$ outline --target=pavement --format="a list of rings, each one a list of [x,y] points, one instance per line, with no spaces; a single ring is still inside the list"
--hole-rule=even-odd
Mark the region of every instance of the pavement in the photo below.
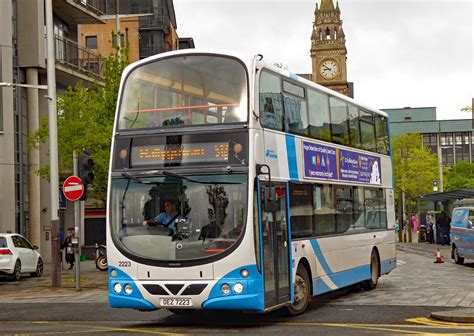
[[[88,260],[80,263],[81,278],[80,279],[80,291],[76,291],[75,270],[68,270],[64,265],[61,271],[61,287],[52,287],[52,264],[44,264],[44,274],[39,278],[32,278],[27,275],[22,275],[20,281],[14,282],[0,277],[0,303],[43,302],[47,301],[62,302],[101,302],[106,303],[108,299],[107,295],[108,283],[108,272],[100,271],[96,269],[94,260]]]
[[[449,322],[474,323],[474,284],[473,280],[474,264],[467,261],[466,265],[457,265],[450,259],[451,253],[450,247],[424,243],[403,243],[397,242],[397,268],[387,276],[382,276],[376,289],[362,293],[350,289],[342,295],[316,297],[315,300],[332,305],[357,305],[416,306],[439,307],[443,311],[431,313],[431,318]],[[43,276],[39,278],[31,278],[25,275],[19,282],[13,282],[0,278],[0,305],[7,303],[108,303],[107,286],[108,272],[103,272],[96,269],[93,259],[81,262],[81,290],[76,292],[75,271],[63,269],[61,273],[61,287],[57,288],[52,287],[51,264],[45,264],[45,270]],[[436,252],[438,248],[445,263],[439,264],[434,263]],[[454,310],[447,311],[446,306]]]

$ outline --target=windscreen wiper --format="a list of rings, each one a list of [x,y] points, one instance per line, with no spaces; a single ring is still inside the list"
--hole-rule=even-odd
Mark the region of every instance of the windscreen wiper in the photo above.
[[[237,182],[213,181],[201,181],[174,173],[173,173],[169,171],[162,171],[162,174],[166,176],[173,177],[184,180],[196,183],[203,184],[210,184],[217,185],[224,184],[232,185],[241,184],[241,182]]]

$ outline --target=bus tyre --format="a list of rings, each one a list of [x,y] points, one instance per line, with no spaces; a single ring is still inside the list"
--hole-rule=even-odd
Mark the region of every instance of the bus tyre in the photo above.
[[[96,268],[101,271],[107,271],[108,267],[108,263],[106,257],[103,255],[101,255],[95,260]]]
[[[379,263],[379,259],[377,253],[374,251],[372,251],[370,262],[370,279],[365,281],[363,286],[365,290],[371,290],[376,288],[378,283],[378,281],[380,274]]]
[[[464,258],[459,256],[458,250],[456,246],[454,244],[452,254],[453,252],[453,258],[456,264],[462,265],[464,262]]]
[[[287,306],[288,313],[293,316],[301,314],[305,311],[309,303],[310,287],[311,289],[309,276],[306,268],[303,264],[299,264],[296,272],[294,290],[294,298],[293,303]]]

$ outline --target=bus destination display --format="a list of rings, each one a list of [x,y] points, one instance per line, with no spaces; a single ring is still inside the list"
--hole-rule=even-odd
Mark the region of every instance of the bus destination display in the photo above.
[[[189,143],[178,145],[173,144],[137,146],[132,147],[131,158],[131,162],[132,166],[154,165],[173,164],[207,163],[225,163],[228,161],[229,153],[229,146],[228,142],[207,142],[205,143]]]

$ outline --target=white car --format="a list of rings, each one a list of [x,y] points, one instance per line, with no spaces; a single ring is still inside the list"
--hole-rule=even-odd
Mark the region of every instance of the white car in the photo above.
[[[22,236],[18,234],[4,234],[0,233],[0,275],[6,275],[12,280],[19,280],[22,273],[30,273],[31,276],[40,277],[43,273],[43,262],[41,256],[37,251],[37,247],[32,245]]]

